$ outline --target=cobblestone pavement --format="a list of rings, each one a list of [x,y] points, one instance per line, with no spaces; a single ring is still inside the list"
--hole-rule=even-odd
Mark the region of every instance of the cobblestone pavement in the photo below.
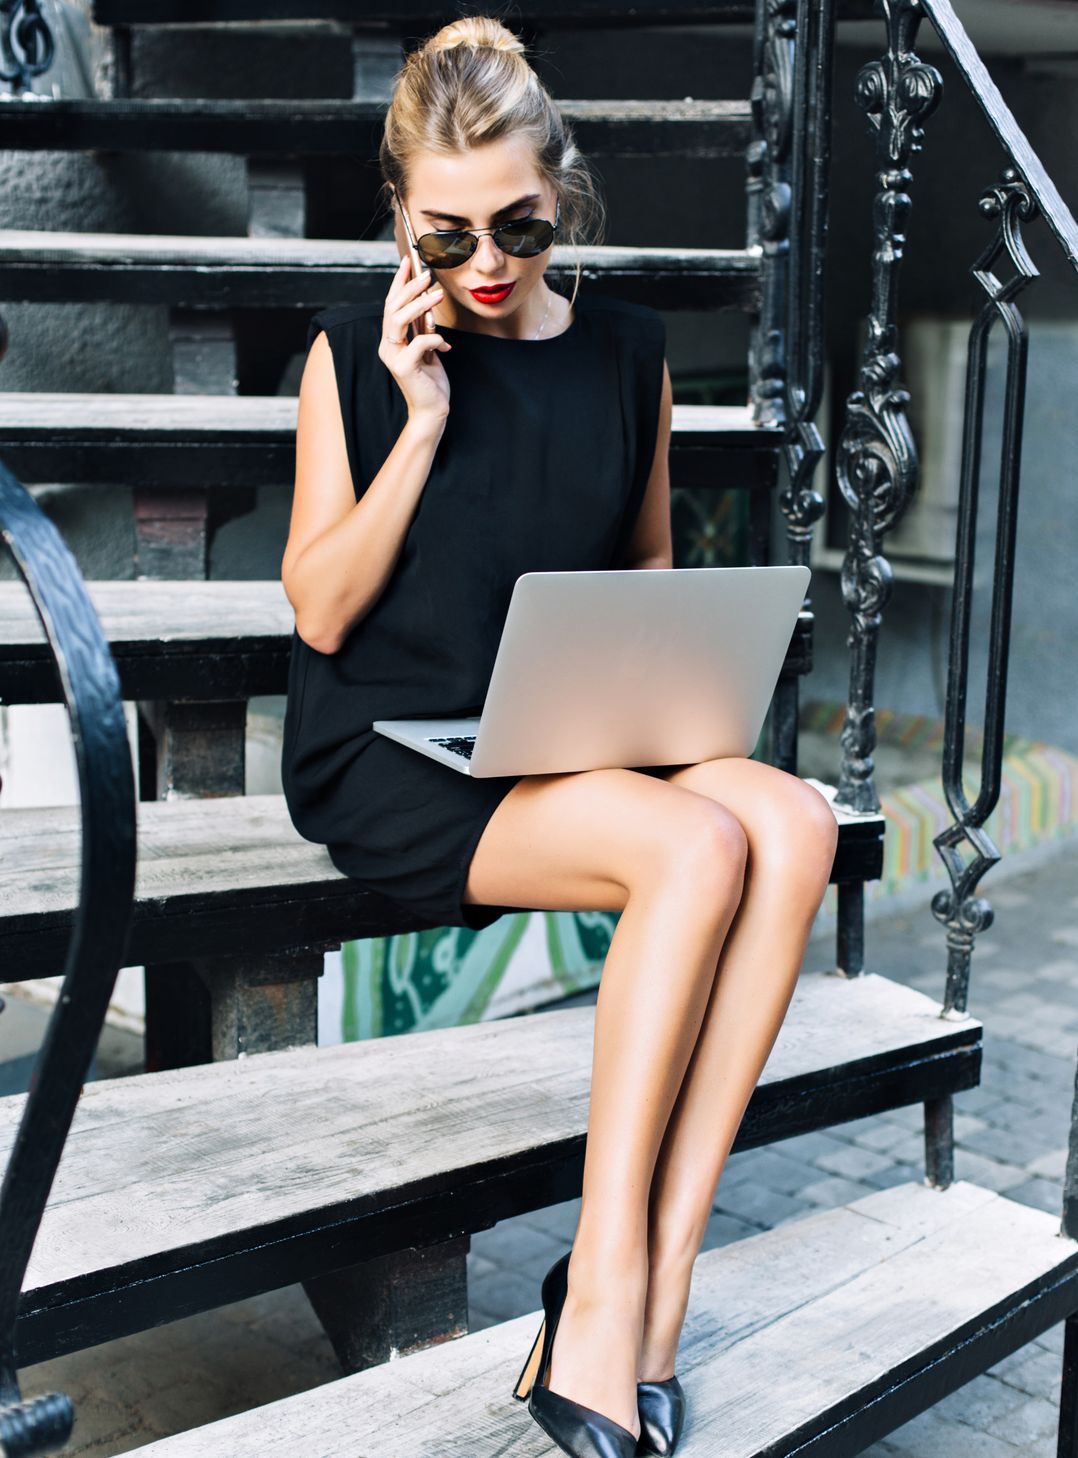
[[[1078,1037],[1078,848],[1070,846],[1035,870],[984,884],[997,920],[976,946],[970,1010],[986,1024],[982,1083],[956,1099],[956,1174],[1053,1213],[1059,1214]],[[106,1458],[162,1436],[315,1386],[339,1375],[330,1348],[299,1287],[290,1288],[30,1368],[22,1373],[24,1393],[64,1390],[74,1399],[78,1417],[70,1453]],[[733,1155],[722,1176],[704,1247],[716,1246],[897,1182],[924,1177],[920,1106]],[[1063,1327],[1058,1326],[866,1451],[866,1457],[945,1458],[1054,1458]],[[474,1237],[469,1263],[472,1327],[477,1328],[538,1309],[539,1278],[574,1235],[578,1201],[508,1220]],[[914,913],[872,921],[866,931],[868,968],[897,978],[934,996],[942,995],[945,961],[943,935],[926,907]],[[809,971],[831,964],[830,942],[813,941],[804,962]]]

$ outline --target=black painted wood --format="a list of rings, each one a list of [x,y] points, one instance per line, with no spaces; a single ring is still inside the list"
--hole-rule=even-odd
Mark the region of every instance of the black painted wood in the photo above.
[[[296,397],[288,396],[173,395],[72,392],[0,392],[0,452],[13,470],[30,483],[130,484],[143,491],[189,489],[192,481],[238,513],[246,504],[244,494],[259,486],[292,487],[295,473]],[[776,483],[782,436],[778,428],[753,425],[748,407],[675,405],[672,420],[670,466],[672,488],[770,491]]]
[[[288,238],[210,237],[10,230],[0,234],[0,296],[9,301],[76,303],[108,301],[225,309],[281,307],[311,309],[334,303],[382,301],[400,260],[395,242]],[[555,244],[547,271],[564,293],[571,289],[579,260],[582,281],[597,292],[648,303],[659,309],[756,309],[759,295],[759,258],[747,250],[686,249],[585,246],[577,250]]]
[[[326,155],[375,156],[381,139],[386,102],[345,99],[308,100],[252,99],[236,100],[151,98],[133,99],[61,98],[44,104],[13,99],[0,103],[0,146],[9,150],[193,151],[251,156],[296,157]],[[641,158],[687,157],[702,161],[742,154],[750,135],[750,109],[748,101],[695,100],[559,100],[559,110],[572,126],[579,146],[588,156]]]
[[[470,7],[427,0],[301,0],[94,0],[93,17],[100,25],[156,25],[335,20],[353,24],[384,24],[404,30],[437,26],[468,11]],[[753,0],[637,0],[613,10],[609,0],[523,0],[509,22],[516,27],[524,20],[534,25],[556,25],[570,28],[752,21]],[[868,19],[872,16],[871,0],[849,0],[840,13],[850,18]]]
[[[429,924],[410,917],[337,871],[324,847],[303,840],[291,825],[282,796],[252,796],[141,802],[139,809],[139,867],[128,953],[130,966],[217,955],[272,952],[280,948],[427,929]],[[0,958],[5,980],[14,981],[52,974],[61,969],[77,900],[78,828],[73,810],[63,807],[9,808],[0,819]],[[879,877],[882,871],[884,817],[840,817],[838,844],[830,878],[841,886]],[[35,868],[30,877],[21,869],[27,862]]]

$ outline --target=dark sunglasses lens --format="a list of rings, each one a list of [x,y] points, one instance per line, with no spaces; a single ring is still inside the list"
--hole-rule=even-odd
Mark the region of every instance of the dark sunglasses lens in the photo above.
[[[418,250],[423,261],[432,268],[452,268],[461,264],[471,257],[477,245],[477,241],[469,232],[439,234],[435,233],[423,235],[417,241]]]
[[[508,224],[496,230],[495,237],[500,249],[511,256],[523,257],[534,256],[549,247],[554,235],[554,229],[549,221],[541,219],[533,219]]]

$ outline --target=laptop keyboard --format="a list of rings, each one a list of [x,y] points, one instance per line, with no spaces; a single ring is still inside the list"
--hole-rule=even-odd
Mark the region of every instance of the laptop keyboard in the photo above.
[[[470,761],[474,748],[477,735],[468,736],[430,737],[429,742],[442,746]]]

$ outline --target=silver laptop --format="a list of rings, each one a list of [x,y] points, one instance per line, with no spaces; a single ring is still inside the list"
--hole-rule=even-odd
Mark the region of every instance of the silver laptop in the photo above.
[[[806,565],[525,572],[515,582],[481,715],[473,717],[378,720],[373,729],[466,774],[482,777],[690,763],[717,757],[751,755],[762,727],[812,573]]]

